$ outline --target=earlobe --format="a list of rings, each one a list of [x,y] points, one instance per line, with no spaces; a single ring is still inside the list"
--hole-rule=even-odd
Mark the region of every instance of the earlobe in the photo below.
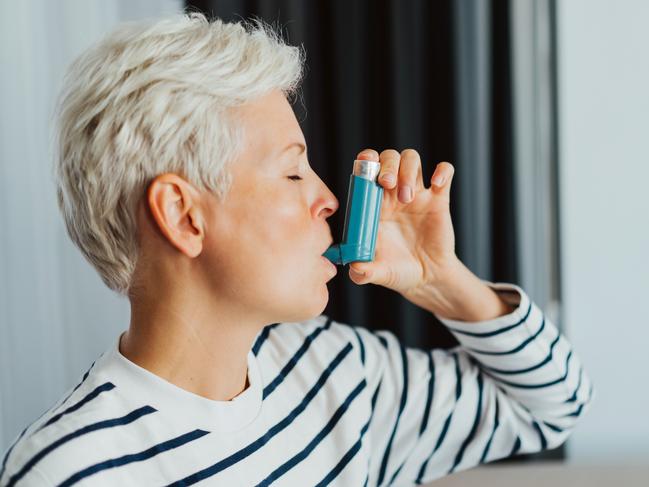
[[[158,228],[167,241],[183,253],[192,258],[198,256],[202,250],[202,243],[204,236],[204,230],[201,212],[198,206],[197,193],[191,185],[178,175],[171,173],[166,173],[156,177],[150,184],[147,190],[147,201],[153,219],[156,223]]]

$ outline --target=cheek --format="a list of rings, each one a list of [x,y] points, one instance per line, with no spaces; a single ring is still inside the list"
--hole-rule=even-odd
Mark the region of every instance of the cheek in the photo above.
[[[327,271],[318,254],[318,236],[313,234],[314,226],[310,218],[308,208],[294,203],[276,206],[264,212],[265,217],[259,229],[261,238],[264,242],[264,250],[258,254],[257,270],[263,277],[263,282],[271,283],[277,288],[271,292],[278,299],[288,296],[299,296],[304,299],[303,291],[313,295],[314,286],[322,284],[327,278]]]
[[[212,244],[214,248],[213,261],[208,265],[213,266],[208,278],[218,293],[243,304],[245,308],[257,309],[271,316],[271,321],[297,321],[315,316],[323,311],[329,298],[327,286],[328,275],[326,267],[319,261],[317,235],[313,235],[314,227],[307,207],[296,202],[276,197],[273,204],[248,204],[229,214],[219,239],[218,231]]]
[[[308,251],[314,236],[310,235],[311,228],[307,210],[294,202],[283,204],[281,202],[273,205],[268,205],[260,215],[258,228],[259,232],[259,238],[265,242],[266,250],[273,254],[286,263],[285,259],[290,257],[290,261],[299,261]]]
[[[255,202],[237,212],[237,216],[232,223],[237,235],[236,241],[240,243],[242,251],[249,255],[250,261],[255,263],[261,269],[273,269],[277,272],[279,267],[301,261],[309,252],[313,253],[314,237],[311,233],[313,229],[309,216],[309,210],[305,203],[301,201],[297,194],[281,194],[274,192],[256,195]]]
[[[260,181],[254,187],[248,186],[235,194],[248,195],[245,198],[234,200],[227,209],[227,216],[222,222],[212,243],[218,250],[219,260],[227,262],[229,278],[234,281],[243,280],[260,291],[254,281],[260,286],[265,287],[264,294],[285,294],[285,288],[295,293],[295,289],[301,285],[311,288],[319,264],[317,255],[318,235],[313,235],[314,226],[310,216],[309,207],[300,194],[299,189],[289,186],[281,191],[263,191],[264,186],[268,187],[269,183]]]

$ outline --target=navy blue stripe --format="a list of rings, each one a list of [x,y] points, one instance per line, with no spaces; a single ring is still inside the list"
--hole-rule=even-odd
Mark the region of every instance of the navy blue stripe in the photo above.
[[[478,425],[481,417],[482,411],[483,385],[482,371],[478,371],[477,377],[478,393],[478,402],[472,428],[462,444],[455,458],[453,465],[448,473],[453,473],[456,468],[463,458],[466,449],[473,439],[477,431]]]
[[[437,442],[434,448],[432,454],[428,457],[431,458],[434,453],[439,449],[442,444],[444,440],[450,425],[455,408],[454,406],[454,410],[450,412],[446,420],[445,421],[444,425]],[[426,462],[427,463],[428,462],[428,458]]]
[[[264,327],[253,345],[252,350],[254,355],[257,356],[262,345],[268,337],[270,330],[275,327],[281,323],[274,323]]]
[[[349,406],[365,387],[367,383],[364,378],[352,391],[345,400],[338,408],[328,422],[321,430],[307,445],[307,446],[273,471],[257,485],[260,486],[265,486],[269,485],[287,472],[296,465],[305,459],[317,446],[330,433],[347,410]]]
[[[482,354],[487,355],[491,355],[498,356],[512,354],[518,352],[524,348],[541,334],[545,326],[545,316],[544,316],[540,327],[538,331],[523,342],[522,344],[511,350],[503,352],[484,351],[476,349],[467,348],[473,352]]]
[[[453,352],[452,355],[455,362],[456,382],[456,402],[460,398],[462,391],[462,386],[461,373],[459,361],[459,357],[457,352]]]
[[[386,338],[383,336],[375,333],[375,334],[383,346],[387,351],[388,348],[388,344]]]
[[[544,424],[549,428],[556,432],[560,432],[559,433],[564,431],[563,429],[553,424],[543,421]]]
[[[437,451],[445,438],[447,432],[454,412],[457,406],[459,400],[462,393],[462,380],[460,367],[459,362],[459,357],[457,353],[453,353],[453,357],[455,362],[456,382],[456,402],[454,407],[451,411],[446,420],[442,431],[433,451],[433,453]]]
[[[371,407],[372,405],[372,412],[371,414],[373,415],[380,388],[381,388],[382,382],[382,378],[379,382],[377,387],[373,395],[372,400]]]
[[[423,463],[418,474],[417,483],[421,483],[425,471],[428,463],[434,454],[441,446],[449,428],[455,407],[449,414],[445,421],[444,425],[441,432],[437,442],[432,452]]]
[[[427,426],[429,418],[431,405],[432,404],[433,394],[435,383],[435,369],[433,360],[432,356],[432,352],[428,352],[428,362],[430,378],[429,378],[427,398],[424,410],[421,427],[419,432],[419,436],[421,436],[425,430]]]
[[[198,429],[195,430],[155,445],[141,452],[137,453],[124,455],[120,457],[107,460],[90,466],[74,474],[56,487],[68,487],[92,475],[108,469],[120,467],[132,463],[147,460],[163,452],[174,449],[202,437],[210,432]]]
[[[370,417],[366,425],[368,428],[370,424],[374,415],[375,407],[378,396],[382,383],[382,377],[372,397],[371,404],[371,410]],[[367,471],[366,479],[364,485],[367,486],[369,479],[370,464],[371,458],[368,458]],[[361,437],[362,440],[362,434]]]
[[[257,356],[260,348],[263,343],[267,338],[270,330],[270,325],[268,325],[263,328],[252,347],[252,351],[255,356]]]
[[[573,412],[564,416],[568,417],[576,417],[580,416],[584,404],[580,404],[576,411]]]
[[[96,362],[97,361],[93,361],[91,365],[86,371],[82,377],[81,381],[77,384],[74,388],[62,402],[61,400],[61,404],[62,406],[83,383],[84,383],[88,376],[91,370],[94,366]],[[104,354],[102,352],[102,354],[100,356]]]
[[[499,402],[497,394],[496,396],[495,403],[494,426],[491,433],[490,437],[486,445],[480,460],[479,462],[480,464],[485,463],[492,441],[495,435],[497,429],[499,425]]]
[[[519,436],[517,436],[515,442],[511,451],[509,455],[507,456],[509,457],[513,456],[517,454],[521,446],[521,441]]]
[[[591,385],[589,389],[589,393],[588,397],[585,402],[580,404],[576,411],[573,412],[563,416],[566,417],[579,417],[585,404],[589,402],[592,398],[593,389],[593,385],[591,382]]]
[[[82,379],[78,385],[73,389],[73,392],[86,380],[91,370],[94,366],[96,362],[96,360],[92,362],[91,365],[86,371],[82,377]],[[100,357],[104,355],[104,353],[103,352],[100,356]]]
[[[39,427],[38,431],[56,422],[61,419],[64,415],[68,414],[77,410],[89,402],[103,392],[111,390],[115,388],[115,385],[110,382],[106,382],[96,388],[82,399],[75,404],[69,407],[63,411],[53,416],[45,423]]]
[[[524,323],[527,319],[531,311],[532,307],[532,301],[530,300],[528,308],[523,318],[516,323],[490,332],[472,332],[459,330],[449,326],[446,327],[454,333],[470,336],[482,338],[494,336],[508,331],[519,326]]]
[[[373,415],[373,411],[368,420],[360,431],[359,438],[355,443],[345,454],[338,463],[315,487],[322,487],[330,484],[359,451],[362,445],[362,441],[365,434],[369,427]],[[369,477],[369,470],[364,485],[367,485]],[[380,387],[380,383],[377,391]]]
[[[9,480],[7,487],[13,486],[18,481],[32,468],[41,460],[50,453],[67,442],[85,434],[102,429],[128,424],[145,415],[156,411],[156,409],[148,405],[141,408],[137,409],[122,417],[97,422],[81,428],[69,434],[64,436],[43,449],[35,455],[15,474]]]
[[[352,326],[352,328],[354,332],[355,333],[359,343],[360,352],[360,356],[362,364],[365,365],[365,348],[364,343],[356,329],[356,327]]]
[[[6,466],[7,461],[12,451],[25,434],[29,427],[34,424],[50,410],[47,409],[35,420],[24,428],[18,437],[10,447],[7,451],[5,455],[3,460],[2,467],[0,470],[0,481],[4,474]]]
[[[4,474],[6,466],[7,461],[12,451],[15,446],[20,440],[24,435],[27,430],[33,423],[31,423],[23,429],[19,436],[9,448],[6,453],[3,460],[2,464],[2,468],[0,470],[0,481]],[[42,416],[48,411],[46,411],[40,415]],[[33,422],[38,421],[39,417],[38,419]]]
[[[537,422],[533,420],[532,424],[537,431],[539,436],[541,447],[541,451],[542,451],[547,449],[547,441],[545,436],[540,426]]]
[[[171,486],[183,486],[193,484],[210,477],[242,460],[261,448],[271,439],[280,432],[291,424],[296,417],[298,417],[320,390],[334,370],[349,353],[354,348],[349,341],[346,346],[340,351],[319,378],[300,403],[287,416],[272,427],[263,435],[245,447],[212,465],[173,483],[169,484]]]
[[[3,459],[2,466],[0,469],[0,481],[4,474],[7,462],[10,455],[12,451],[25,434],[27,430],[39,420],[49,411],[54,407],[50,407],[43,412],[38,418],[24,428],[18,437],[10,447],[7,451]],[[89,373],[96,361],[93,361],[91,365],[87,370],[82,377],[81,381],[77,384],[67,397],[61,401],[58,407],[64,404],[71,395],[81,386],[88,376]]]
[[[263,399],[266,399],[287,376],[306,352],[311,344],[320,333],[330,327],[332,319],[328,318],[325,324],[317,328],[311,333],[306,338],[298,350],[288,361],[281,370],[274,380],[269,383],[263,390]]]
[[[572,349],[567,356],[566,363],[566,370],[564,375],[560,377],[555,380],[545,383],[537,384],[521,384],[503,380],[499,378],[493,376],[485,371],[486,374],[489,375],[502,384],[505,384],[512,387],[524,389],[535,389],[548,387],[565,381],[569,373],[569,362],[573,352]]]
[[[551,344],[550,349],[548,356],[544,360],[537,364],[531,367],[524,369],[508,370],[504,370],[486,366],[487,365],[482,364],[482,368],[494,373],[497,373],[503,375],[511,375],[527,373],[537,369],[550,362],[553,356],[553,350],[555,346],[561,338],[561,334],[560,331],[555,339]]]
[[[430,377],[428,383],[428,390],[426,403],[424,409],[419,435],[420,438],[427,427],[433,395],[435,376],[434,365],[432,357],[432,353],[429,351],[427,352]],[[392,476],[388,485],[392,485],[408,459],[406,458]]]
[[[408,459],[407,457],[401,464],[398,468],[393,474],[388,484],[388,486],[392,485]]]
[[[453,352],[452,355],[455,361],[456,383],[456,393],[455,404],[447,417],[437,442],[433,450],[424,462],[420,468],[416,482],[421,483],[428,463],[432,457],[442,444],[445,438],[462,391],[461,382],[461,371],[459,365],[459,359],[457,353]]]
[[[400,403],[396,420],[390,437],[382,459],[379,475],[377,482],[378,486],[382,483],[385,475],[392,444],[400,421],[401,416],[406,404],[408,392],[408,363],[404,346],[401,342],[397,342],[399,347],[402,361],[402,383],[403,383]]]
[[[579,376],[578,383],[571,397],[566,400],[565,403],[574,402],[576,402],[577,398],[577,393],[581,386],[582,380],[583,371],[583,367],[580,366]]]

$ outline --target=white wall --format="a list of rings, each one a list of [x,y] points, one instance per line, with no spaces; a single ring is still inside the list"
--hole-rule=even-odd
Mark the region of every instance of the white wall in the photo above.
[[[73,385],[98,354],[105,349],[118,332],[128,327],[129,315],[128,302],[108,290],[68,238],[57,209],[51,173],[51,122],[55,98],[58,93],[65,67],[87,46],[121,21],[179,11],[181,0],[78,0],[74,1],[23,0],[16,2],[0,2],[0,268],[0,454],[4,452],[22,428],[35,419]]]
[[[589,413],[578,426],[568,444],[569,460],[588,462],[619,462],[649,460],[649,91],[649,3],[645,0],[558,0],[560,124],[560,181],[564,315],[565,331],[575,346],[593,381],[597,396]]]

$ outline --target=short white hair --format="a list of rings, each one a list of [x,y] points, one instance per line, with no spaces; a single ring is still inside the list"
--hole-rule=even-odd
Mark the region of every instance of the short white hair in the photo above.
[[[286,44],[280,33],[260,19],[228,23],[217,18],[210,20],[200,13],[192,12],[165,19],[125,23],[86,51],[72,63],[65,77],[57,113],[55,177],[58,203],[69,235],[109,288],[124,296],[128,295],[138,254],[137,235],[137,206],[151,180],[160,173],[175,172],[199,188],[209,190],[223,200],[231,186],[230,164],[240,153],[245,135],[231,109],[279,88],[289,99],[296,94],[303,76],[305,55],[303,48]]]

